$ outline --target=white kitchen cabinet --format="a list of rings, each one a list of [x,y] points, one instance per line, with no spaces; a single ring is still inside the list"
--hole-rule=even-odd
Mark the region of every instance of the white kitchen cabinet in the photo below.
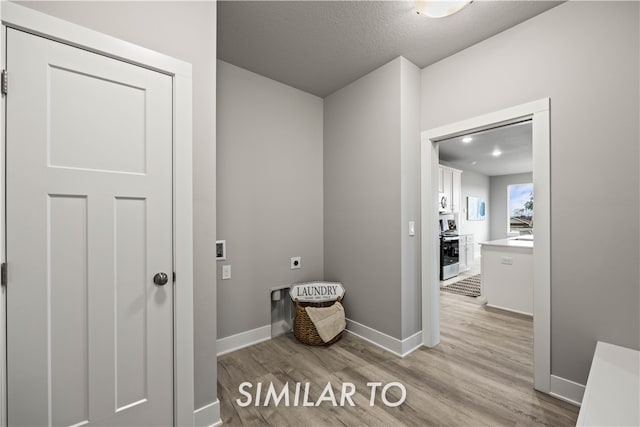
[[[451,206],[452,186],[453,182],[452,173],[451,169],[440,167],[441,172],[442,170],[443,178],[443,188],[442,192],[446,194],[447,194],[449,201],[449,206]]]
[[[452,170],[452,179],[451,202],[451,207],[453,212],[461,212],[462,208],[461,203],[461,171]]]
[[[456,213],[461,212],[462,207],[461,196],[461,177],[462,171],[445,166],[439,165],[439,192],[446,194],[448,198],[451,212]]]
[[[460,235],[459,238],[459,273],[469,270],[467,259],[467,253],[466,249],[467,243],[467,235]]]
[[[466,235],[459,235],[459,272],[469,271],[473,265],[474,261],[474,234],[470,234]]]

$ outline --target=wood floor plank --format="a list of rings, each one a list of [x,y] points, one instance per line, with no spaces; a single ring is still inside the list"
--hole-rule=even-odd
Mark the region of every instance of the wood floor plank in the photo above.
[[[421,347],[403,359],[347,333],[340,341],[329,347],[312,347],[301,344],[290,334],[220,357],[218,361],[218,392],[223,423],[228,426],[430,426],[574,426],[579,408],[533,390],[533,335],[531,318],[479,306],[474,299],[441,292],[441,343],[435,348]],[[272,401],[267,405],[240,407],[235,399],[244,399],[237,387],[246,380],[254,386],[261,381],[265,390],[271,383],[279,393],[286,386],[293,404],[296,383],[310,384],[309,402],[316,402],[329,382],[338,406],[326,401],[317,406],[284,406],[283,401],[276,407]],[[398,407],[388,407],[383,404],[378,390],[375,406],[370,406],[370,382],[400,382],[406,389],[406,400]],[[356,405],[339,406],[341,386],[351,382],[357,389],[352,399]],[[393,403],[400,397],[400,389],[390,388],[387,397]]]

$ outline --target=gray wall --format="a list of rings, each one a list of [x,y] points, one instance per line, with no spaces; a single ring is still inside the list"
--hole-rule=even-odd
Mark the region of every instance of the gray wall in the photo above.
[[[299,281],[323,280],[323,100],[317,97],[224,62],[218,60],[218,144],[217,179],[218,193],[217,212],[218,238],[227,240],[227,260],[218,262],[218,336],[221,338],[270,324],[271,320],[269,289]],[[232,279],[221,280],[220,270],[223,263],[232,265]],[[302,256],[302,269],[290,270],[290,258],[294,256]]]
[[[490,216],[490,239],[494,240],[506,238],[508,231],[508,221],[507,190],[509,185],[527,183],[533,183],[533,173],[518,174],[497,176],[490,177],[490,206],[492,214]]]
[[[479,243],[490,240],[490,231],[493,219],[496,213],[492,200],[492,192],[490,192],[490,177],[476,172],[465,170],[461,176],[461,190],[462,204],[464,211],[460,213],[459,226],[460,234],[474,234],[474,255],[477,256],[481,253]],[[478,197],[484,200],[486,204],[486,213],[485,220],[481,221],[467,221],[467,196]]]
[[[199,408],[217,400],[216,315],[216,279],[210,273],[215,254],[215,205],[216,201],[215,184],[215,160],[216,150],[215,115],[216,67],[216,4],[211,2],[59,2],[55,1],[37,2],[28,1],[20,4],[191,63],[193,67],[193,181],[194,211],[194,331],[195,407]]]
[[[552,374],[585,384],[596,341],[600,340],[636,349],[640,348],[639,241],[639,69],[640,59],[639,2],[568,2],[422,70],[422,129],[425,130],[545,97],[551,98],[551,226],[552,230],[551,321]],[[620,225],[621,232],[611,232],[612,221]],[[612,211],[602,206],[616,206]]]
[[[402,321],[401,338],[404,339],[421,330],[421,300],[420,219],[421,200],[420,187],[420,93],[421,75],[418,67],[404,58],[400,58],[401,72],[400,80],[401,112],[400,144],[401,158],[401,307]],[[409,236],[409,221],[415,221],[415,236]]]
[[[405,58],[400,57],[325,98],[324,150],[325,279],[342,281],[346,288],[345,310],[349,319],[401,340],[421,330],[420,295],[420,125],[420,69]],[[409,236],[409,221],[415,221],[415,236]]]
[[[401,62],[399,58],[383,66],[327,97],[324,102],[324,217],[325,224],[324,243],[325,279],[342,281],[347,291],[344,302],[346,314],[348,318],[396,338],[401,338],[401,233],[401,118]]]

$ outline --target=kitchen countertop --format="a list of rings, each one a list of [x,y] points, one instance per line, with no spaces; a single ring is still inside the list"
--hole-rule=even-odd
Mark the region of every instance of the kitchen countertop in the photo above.
[[[520,237],[510,238],[489,241],[480,243],[481,246],[490,246],[512,248],[526,248],[533,249],[533,238],[528,238],[525,236]]]

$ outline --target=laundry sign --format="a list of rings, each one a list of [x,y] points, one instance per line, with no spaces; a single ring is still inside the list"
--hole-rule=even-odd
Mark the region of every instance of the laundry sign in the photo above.
[[[307,282],[295,284],[290,287],[290,297],[295,301],[296,299],[301,302],[315,302],[334,301],[344,296],[345,290],[341,282]]]

